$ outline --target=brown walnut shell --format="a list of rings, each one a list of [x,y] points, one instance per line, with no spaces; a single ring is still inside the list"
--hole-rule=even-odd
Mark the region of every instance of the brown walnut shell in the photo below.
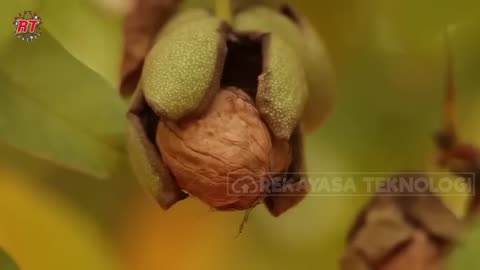
[[[162,122],[158,125],[156,138],[162,158],[174,176],[180,188],[203,201],[215,209],[224,210],[231,210],[248,209],[263,201],[266,195],[263,188],[266,177],[274,169],[279,173],[286,170],[291,161],[291,151],[287,142],[278,142],[272,143],[272,137],[268,128],[261,118],[250,97],[245,93],[237,88],[230,88],[222,90],[218,93],[207,111],[198,118],[183,120],[177,123],[169,122]]]

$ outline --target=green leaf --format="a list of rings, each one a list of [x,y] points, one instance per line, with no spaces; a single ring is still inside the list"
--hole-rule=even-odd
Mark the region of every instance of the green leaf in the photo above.
[[[372,2],[370,9],[375,10],[378,17],[378,22],[372,28],[375,32],[375,36],[379,45],[388,50],[393,51],[405,49],[412,49],[419,46],[428,46],[432,40],[436,41],[442,37],[447,26],[461,26],[478,20],[478,10],[480,6],[479,2],[474,0],[444,1],[427,0],[421,2],[414,0],[406,0],[404,1],[392,1],[388,3],[384,1]],[[429,9],[428,13],[424,12]]]
[[[18,267],[11,257],[4,251],[0,248],[0,269],[5,270],[17,270],[18,268]]]
[[[111,85],[111,87],[117,87],[119,83],[119,78],[120,74],[118,69],[121,60],[123,47],[121,19],[98,8],[94,1],[76,0],[69,1],[57,0],[44,0],[40,1],[24,0],[19,1],[5,1],[0,4],[0,17],[5,18],[0,29],[0,48],[4,48],[8,44],[15,46],[21,46],[23,42],[16,39],[13,33],[14,27],[12,23],[14,18],[17,14],[27,10],[37,13],[42,19],[41,30],[48,30],[53,37],[74,57],[106,79]],[[5,52],[0,49],[0,53]]]
[[[38,2],[33,0],[21,0],[17,1],[3,1],[0,4],[0,17],[2,20],[0,30],[0,53],[2,53],[5,46],[10,42],[22,42],[17,40],[14,34],[14,24],[13,26],[14,17],[26,10],[34,10],[38,7]]]
[[[61,165],[103,178],[114,172],[119,155],[123,155],[123,132],[125,105],[108,83],[66,52],[60,44],[54,40],[48,32],[44,31],[42,36],[34,42],[12,44],[0,58],[0,106],[0,141],[38,157],[45,158]]]
[[[480,269],[480,261],[477,256],[478,256],[478,251],[480,248],[480,224],[477,222],[476,226],[473,231],[468,234],[463,242],[458,245],[457,249],[453,253],[450,258],[449,263],[449,269],[453,270],[462,269]]]
[[[76,0],[65,1],[63,0],[44,0],[41,8],[37,11],[44,21],[43,27],[48,30],[55,39],[73,56],[107,80],[114,88],[118,88],[120,77],[119,67],[121,62],[123,45],[122,33],[122,24],[120,18],[111,15],[101,11],[98,6],[94,5],[94,1]]]

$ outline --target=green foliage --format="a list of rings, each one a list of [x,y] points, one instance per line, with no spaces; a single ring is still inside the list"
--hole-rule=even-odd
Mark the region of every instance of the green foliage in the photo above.
[[[452,270],[465,269],[480,269],[480,261],[478,257],[478,253],[480,249],[480,224],[477,222],[472,232],[468,233],[464,241],[458,245],[458,246],[451,256],[448,269]]]
[[[2,18],[2,27],[0,27],[0,53],[2,53],[6,45],[16,40],[13,37],[14,24],[13,26],[14,17],[20,13],[26,10],[35,10],[38,6],[40,1],[30,0],[22,0],[20,1],[11,1],[6,4],[4,3],[0,4],[0,18]]]
[[[17,1],[1,4],[0,14],[4,18],[11,18],[11,23],[17,14],[27,10],[37,13],[42,19],[42,36],[34,42],[26,43],[17,40],[12,33],[13,27],[1,27],[0,36],[0,99],[0,142],[10,145],[22,151],[63,166],[102,178],[108,177],[115,168],[119,156],[123,154],[123,118],[125,106],[118,96],[116,88],[119,80],[118,67],[120,63],[122,44],[120,19],[105,14],[96,7],[94,1],[75,0],[71,1],[45,0],[41,1]]]
[[[20,12],[27,10],[37,13],[41,17],[43,22],[41,28],[49,31],[52,37],[62,45],[66,51],[85,65],[100,75],[109,82],[111,88],[117,88],[119,80],[118,67],[121,61],[122,45],[122,29],[121,18],[113,16],[102,11],[95,5],[95,1],[73,0],[74,1],[52,0],[42,0],[38,1],[26,0],[20,1],[11,1],[1,4],[0,9],[0,17],[5,18],[4,22],[13,23],[13,18]],[[14,26],[11,23],[10,27],[0,27],[0,53],[11,53],[9,50],[13,44],[18,45],[19,42],[13,38],[12,31]],[[16,57],[20,56],[16,53]]]
[[[125,106],[110,85],[103,79],[69,54],[48,32],[44,31],[43,35],[37,40],[28,44],[14,40],[1,56],[0,73],[0,141],[38,157],[48,159],[55,163],[99,177],[107,177],[115,168],[116,161],[123,152],[123,118]]]
[[[120,19],[112,18],[95,8],[95,0],[62,1],[58,0],[3,1],[0,5],[0,18],[7,18],[0,24],[0,144],[5,144],[45,160],[31,159],[35,166],[51,169],[46,177],[35,175],[42,184],[54,178],[53,184],[59,193],[83,207],[80,215],[72,206],[62,210],[56,207],[68,202],[45,203],[49,196],[35,196],[39,189],[24,194],[16,187],[0,187],[2,214],[8,206],[14,217],[19,213],[26,219],[9,225],[19,231],[8,235],[18,237],[28,231],[30,238],[15,242],[25,248],[36,244],[19,263],[37,262],[38,256],[51,259],[59,249],[51,249],[52,238],[42,236],[59,234],[58,247],[76,252],[74,261],[88,264],[79,264],[79,269],[99,269],[98,265],[111,260],[97,247],[106,244],[93,235],[92,219],[99,223],[99,216],[124,214],[127,198],[105,199],[124,189],[132,194],[133,177],[129,175],[123,148],[125,104],[117,97],[118,69],[121,54]],[[470,142],[480,144],[480,130],[478,120],[480,110],[479,43],[478,11],[480,5],[476,0],[442,1],[322,1],[300,0],[295,2],[311,19],[326,41],[334,63],[338,84],[338,94],[335,112],[317,132],[307,139],[306,148],[309,172],[317,172],[418,170],[432,164],[435,152],[432,137],[440,126],[444,70],[443,47],[440,38],[447,24],[454,24],[453,44],[460,108],[459,114],[461,134]],[[351,198],[346,196],[308,196],[305,201],[280,219],[274,219],[262,208],[255,210],[243,235],[230,246],[222,246],[217,258],[227,258],[214,266],[234,269],[284,269],[303,268],[336,269],[347,230],[366,197]],[[13,38],[11,20],[21,10],[34,10],[45,19],[43,37],[28,45]],[[478,229],[469,235],[452,257],[451,269],[479,269],[476,257],[480,234]],[[160,248],[169,248],[159,242],[150,245],[133,241],[131,249],[141,254],[150,252],[164,264]],[[109,181],[87,181],[89,177],[75,177],[65,168],[51,167],[51,162],[104,178],[116,171],[119,176]],[[1,156],[27,171],[22,160],[0,148]],[[172,209],[167,214],[149,209],[152,214],[169,222],[179,213]],[[211,8],[211,0],[186,0],[185,5]],[[215,230],[233,231],[241,216],[229,226],[222,226]],[[108,228],[112,232],[124,225],[125,219]],[[71,268],[71,262],[64,267],[56,268],[46,265],[46,270]],[[210,219],[210,214],[195,219],[201,221]],[[77,251],[88,255],[81,259]],[[108,239],[118,245],[119,239]],[[1,216],[0,222],[11,221]],[[24,198],[14,201],[11,196]],[[177,244],[176,234],[171,242]],[[201,244],[201,250],[210,248]]]
[[[118,68],[121,62],[122,51],[123,47],[122,42],[122,37],[123,33],[121,19],[104,13],[94,5],[95,1],[75,0],[66,1],[62,0],[44,0],[41,6],[36,12],[41,16],[45,22],[44,26],[59,43],[74,57],[108,81],[115,94],[120,75]],[[109,91],[105,89],[102,91]]]
[[[13,259],[9,257],[9,256],[5,251],[0,248],[0,269],[5,270],[18,270],[18,266],[16,264],[13,260]]]

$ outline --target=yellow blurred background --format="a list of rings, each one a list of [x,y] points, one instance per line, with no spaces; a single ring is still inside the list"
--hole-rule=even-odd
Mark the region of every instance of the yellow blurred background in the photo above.
[[[0,112],[0,247],[24,270],[87,269],[92,270],[215,269],[337,269],[347,231],[368,197],[329,197],[310,196],[297,207],[278,218],[272,218],[262,206],[254,209],[242,234],[237,236],[244,212],[214,212],[193,198],[183,201],[168,211],[163,211],[141,191],[130,171],[122,141],[123,114],[114,114],[124,108],[120,101],[111,107],[110,115],[98,117],[109,119],[117,118],[116,133],[100,135],[119,141],[113,146],[120,153],[110,165],[114,173],[105,180],[93,179],[88,173],[69,169],[40,155],[32,155],[20,147],[8,136],[10,120],[31,122],[33,127],[47,125],[33,110],[14,111],[31,103],[46,104],[41,95],[42,90],[54,86],[60,88],[58,93],[71,92],[70,101],[85,98],[87,106],[73,113],[88,114],[93,127],[98,120],[90,100],[117,98],[118,70],[121,53],[122,5],[129,5],[118,0],[31,0],[0,3],[0,38],[0,89],[5,95],[0,105],[11,110]],[[358,0],[318,1],[299,0],[291,2],[308,16],[324,39],[332,58],[338,82],[335,110],[322,128],[307,137],[306,151],[309,172],[366,172],[434,169],[435,150],[433,136],[441,126],[443,91],[446,70],[443,35],[446,28],[450,28],[459,101],[459,130],[463,140],[480,145],[480,32],[480,2],[471,0]],[[12,35],[10,21],[19,11],[32,9],[44,18],[46,32],[36,44],[20,44]],[[40,147],[44,140],[53,140],[26,125],[14,130],[20,134],[30,132],[25,147]],[[461,200],[449,200],[452,209],[461,209]],[[29,93],[23,104],[15,98],[23,93]],[[65,102],[62,95],[55,95],[56,105]],[[60,66],[64,73],[46,72]],[[48,110],[54,111],[64,109],[59,105]],[[71,113],[66,120],[78,119]],[[95,161],[88,165],[94,168],[99,164]]]

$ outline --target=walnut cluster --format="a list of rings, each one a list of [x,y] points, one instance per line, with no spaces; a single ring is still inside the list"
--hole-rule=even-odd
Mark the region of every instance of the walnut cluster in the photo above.
[[[267,126],[263,121],[250,96],[238,88],[229,87],[218,92],[208,109],[200,117],[176,122],[160,122],[157,129],[156,140],[163,160],[175,178],[180,188],[203,201],[213,208],[221,210],[233,210],[248,209],[263,201],[266,195],[263,188],[266,176],[286,171],[291,161],[291,147],[287,141],[280,141],[273,138]]]

